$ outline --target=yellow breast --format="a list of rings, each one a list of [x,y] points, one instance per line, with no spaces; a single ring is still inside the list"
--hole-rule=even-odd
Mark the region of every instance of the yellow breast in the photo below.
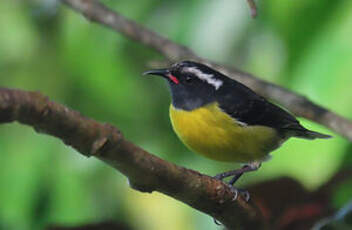
[[[174,130],[183,143],[193,151],[212,159],[220,161],[224,161],[241,162],[245,163],[263,159],[274,149],[279,145],[280,139],[276,131],[271,128],[263,126],[242,126],[234,119],[220,110],[216,102],[191,111],[179,110],[170,105],[170,117]]]

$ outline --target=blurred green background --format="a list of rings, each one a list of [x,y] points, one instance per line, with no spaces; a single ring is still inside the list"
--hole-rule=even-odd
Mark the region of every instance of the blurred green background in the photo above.
[[[173,132],[168,119],[169,94],[166,84],[159,79],[141,77],[141,73],[148,69],[147,62],[163,59],[154,51],[96,24],[91,24],[78,14],[54,0],[2,0],[0,4],[0,86],[40,91],[55,101],[66,105],[89,117],[116,125],[130,141],[169,161],[211,175],[233,168],[239,165],[220,163],[205,159],[190,152],[182,145]],[[191,47],[197,54],[215,61],[231,65],[298,92],[348,118],[352,118],[352,1],[348,0],[300,0],[292,1],[272,0],[260,1],[259,18],[252,20],[245,0],[144,0],[132,1],[128,0],[102,1],[124,15],[141,23],[173,40]],[[16,124],[0,125],[0,229],[19,230],[42,229],[49,224],[76,225],[107,220],[115,220],[126,223],[136,230],[218,229],[211,218],[159,193],[143,194],[130,189],[126,178],[105,164],[93,158],[88,159],[80,155],[57,139],[35,133],[33,129]],[[336,136],[330,140],[309,141],[293,139],[274,152],[272,160],[264,164],[260,170],[241,179],[240,184],[254,183],[285,175],[298,179],[306,187],[313,190],[326,181],[343,166],[352,167],[351,143],[334,133],[316,124],[300,119],[307,128]],[[334,200],[337,207],[351,199],[347,192],[340,192]]]

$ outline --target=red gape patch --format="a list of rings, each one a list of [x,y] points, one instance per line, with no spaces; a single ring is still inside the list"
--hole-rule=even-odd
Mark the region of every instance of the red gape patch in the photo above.
[[[179,84],[179,80],[174,76],[170,74],[169,77],[169,79],[175,83],[175,84]]]

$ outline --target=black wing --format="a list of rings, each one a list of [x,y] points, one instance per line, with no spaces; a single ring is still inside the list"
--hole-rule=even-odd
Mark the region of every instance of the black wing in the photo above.
[[[250,125],[260,125],[274,128],[285,135],[288,131],[301,132],[309,131],[302,126],[301,126],[294,116],[277,106],[271,103],[264,98],[258,95],[253,91],[247,87],[237,82],[233,82],[228,88],[223,87],[219,89],[217,100],[221,109],[235,119]]]

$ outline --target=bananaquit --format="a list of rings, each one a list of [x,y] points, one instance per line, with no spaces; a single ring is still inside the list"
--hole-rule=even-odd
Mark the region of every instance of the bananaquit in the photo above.
[[[329,138],[330,136],[306,129],[289,113],[277,106],[269,102],[244,85],[203,64],[187,61],[174,64],[168,69],[147,70],[144,74],[156,75],[161,76],[167,80],[171,89],[172,101],[169,111],[172,124],[177,135],[189,149],[206,157],[219,161],[246,163],[242,168],[216,175],[216,178],[222,180],[227,177],[233,176],[229,183],[231,187],[243,173],[256,170],[260,167],[261,163],[269,158],[269,153],[277,148],[290,137],[295,137],[308,139],[323,138]]]

